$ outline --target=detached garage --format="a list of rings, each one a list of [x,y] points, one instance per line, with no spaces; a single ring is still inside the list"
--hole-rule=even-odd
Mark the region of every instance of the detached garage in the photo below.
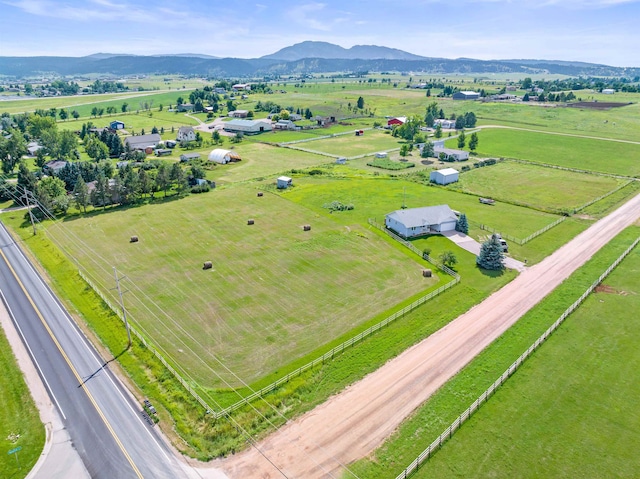
[[[409,238],[423,235],[455,230],[455,226],[457,221],[457,217],[448,205],[439,205],[436,206],[399,210],[390,213],[385,216],[385,226],[405,238]]]
[[[440,185],[444,185],[456,182],[459,180],[459,172],[452,168],[447,168],[439,170],[435,170],[430,173],[430,181]]]

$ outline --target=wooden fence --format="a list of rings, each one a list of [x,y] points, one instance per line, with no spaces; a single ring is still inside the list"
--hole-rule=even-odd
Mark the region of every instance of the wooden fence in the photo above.
[[[493,394],[533,353],[540,346],[551,336],[571,313],[577,309],[582,303],[595,289],[624,259],[637,245],[640,241],[640,237],[633,242],[581,296],[512,364],[508,367],[500,377],[486,390],[459,416],[431,444],[398,475],[395,479],[405,479],[411,475],[457,431],[465,421],[469,419]]]

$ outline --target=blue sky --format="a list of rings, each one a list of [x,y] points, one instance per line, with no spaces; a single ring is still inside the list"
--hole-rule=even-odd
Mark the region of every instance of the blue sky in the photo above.
[[[620,66],[640,66],[640,0],[366,0],[334,1],[280,0],[236,1],[192,0],[188,2],[131,0],[0,0],[0,56],[22,56],[45,55],[80,56],[98,52],[144,54],[175,53],[201,53],[223,57],[255,58],[304,40],[326,41],[348,47],[357,44],[374,44],[402,49],[419,55],[452,58],[464,57],[481,59],[536,58],[585,61]]]

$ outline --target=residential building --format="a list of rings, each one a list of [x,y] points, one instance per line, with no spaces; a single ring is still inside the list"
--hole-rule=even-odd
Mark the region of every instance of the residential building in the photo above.
[[[457,218],[452,209],[447,205],[434,206],[399,210],[390,213],[385,216],[385,226],[405,238],[409,238],[423,235],[455,230]]]
[[[478,100],[480,97],[480,93],[472,91],[460,91],[453,94],[452,97],[453,100]]]
[[[193,127],[187,126],[183,126],[179,128],[176,138],[177,142],[188,142],[196,140],[196,134]]]

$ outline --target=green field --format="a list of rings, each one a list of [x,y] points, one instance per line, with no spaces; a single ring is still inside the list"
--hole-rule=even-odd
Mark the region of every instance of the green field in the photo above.
[[[578,169],[627,176],[640,176],[640,144],[633,144],[613,141],[582,138],[544,133],[507,129],[485,129],[478,133],[479,141],[478,152],[479,156],[507,157],[520,159]],[[449,140],[448,146],[455,147],[455,140]]]
[[[222,387],[227,383],[237,386],[237,380],[224,370],[221,362],[245,381],[253,381],[345,333],[379,313],[428,288],[436,281],[422,278],[420,265],[357,225],[342,225],[273,194],[257,197],[255,187],[238,186],[167,203],[160,203],[60,222],[46,231],[87,269],[103,291],[112,293],[112,265],[127,277],[127,304],[134,321],[195,380],[207,387]],[[213,261],[213,270],[202,271],[203,261]],[[130,235],[139,235],[140,243],[128,244]],[[312,224],[312,231],[302,232],[303,224]],[[255,225],[247,226],[248,218],[255,219]]]
[[[0,431],[0,476],[4,478],[24,478],[39,458],[44,445],[45,431],[33,400],[2,328],[0,326],[0,367],[2,371],[0,378]],[[8,455],[8,451],[21,446],[17,462],[15,454]]]
[[[636,453],[640,445],[640,413],[632,398],[640,397],[640,384],[632,379],[640,366],[640,354],[637,345],[640,340],[640,252],[636,249],[604,283],[601,291],[594,294],[574,313],[548,342],[496,394],[415,477],[420,478],[483,477],[635,477],[640,467],[640,456]]]
[[[350,157],[367,154],[371,154],[380,151],[400,148],[401,141],[382,130],[365,131],[364,136],[355,136],[355,134],[342,135],[337,137],[309,142],[298,145],[311,150],[321,152],[337,156]]]
[[[628,181],[613,178],[580,173],[513,162],[503,162],[492,166],[477,168],[460,175],[460,181],[449,186],[453,189],[480,196],[484,196],[538,209],[556,211],[562,210],[569,211],[578,208],[626,183]]]
[[[613,471],[616,477],[634,477],[632,471],[637,469],[637,458],[630,458],[637,448],[637,425],[640,417],[631,398],[638,395],[638,384],[633,379],[640,357],[637,351],[637,302],[639,253],[635,250],[604,283],[617,289],[609,294],[595,293],[551,337],[444,446],[411,477],[609,477]],[[620,234],[441,388],[372,455],[351,467],[360,478],[395,477],[468,407],[487,388],[549,327],[638,236],[640,229],[632,226]]]

